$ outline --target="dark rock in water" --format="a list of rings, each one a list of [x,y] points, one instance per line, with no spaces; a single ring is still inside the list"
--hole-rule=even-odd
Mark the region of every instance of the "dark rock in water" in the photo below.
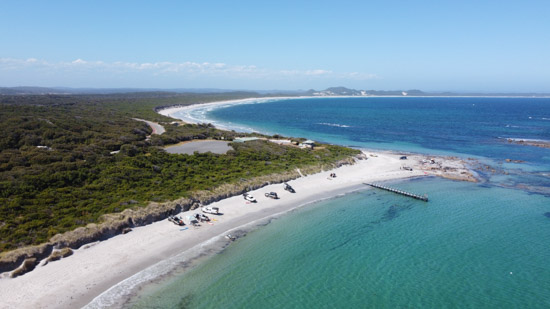
[[[514,160],[510,159],[506,159],[504,160],[508,163],[523,163],[526,161],[520,160]]]
[[[544,212],[544,216],[548,218],[550,218],[550,212],[546,212],[545,214]]]
[[[391,205],[393,206],[390,206],[382,218],[385,221],[389,221],[399,216],[399,210],[396,205]]]
[[[390,206],[386,212],[384,214],[381,219],[381,221],[390,221],[400,216],[401,212],[411,209],[414,205],[415,204],[408,204],[400,205],[397,204]]]

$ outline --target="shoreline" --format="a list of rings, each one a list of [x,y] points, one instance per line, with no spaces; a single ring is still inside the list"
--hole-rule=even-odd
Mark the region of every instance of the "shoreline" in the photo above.
[[[399,160],[400,154],[391,151],[363,150],[368,160],[356,160],[356,164],[344,166],[312,175],[304,176],[288,182],[298,191],[294,194],[284,191],[281,184],[272,184],[250,192],[258,200],[258,204],[246,204],[242,196],[231,197],[208,205],[220,208],[224,215],[215,217],[214,225],[204,224],[198,228],[189,227],[182,230],[165,219],[148,225],[137,227],[127,234],[121,234],[106,240],[85,245],[75,251],[71,257],[52,262],[45,266],[41,263],[33,271],[16,278],[0,278],[0,290],[4,295],[0,299],[0,307],[13,308],[72,308],[77,307],[100,308],[121,305],[141,286],[169,274],[170,269],[195,263],[205,256],[209,256],[222,250],[231,243],[222,236],[249,227],[253,229],[279,216],[284,215],[298,208],[355,191],[369,188],[362,183],[393,180],[403,180],[417,177],[436,176],[458,180],[476,181],[474,177],[466,167],[466,162],[458,158],[411,154],[408,161]],[[177,111],[231,104],[262,103],[286,98],[254,98],[198,104],[161,109],[157,112],[168,116]],[[271,200],[264,197],[265,192],[275,191],[281,195],[281,200]],[[424,166],[430,158],[437,158],[438,166]],[[338,177],[330,180],[326,177],[333,171]],[[184,217],[200,211],[182,212]],[[167,264],[172,264],[163,272],[154,267],[163,268]],[[414,169],[411,171],[403,169],[404,164]],[[32,295],[27,295],[29,290],[33,291]],[[288,97],[294,99],[308,97]],[[152,270],[153,274],[145,275]],[[192,119],[182,119],[186,122]]]
[[[411,95],[403,96],[396,95],[380,96],[375,95],[359,96],[352,96],[338,95],[330,96],[291,96],[269,97],[259,97],[221,101],[212,102],[187,105],[174,105],[161,107],[154,110],[159,114],[189,123],[194,124],[204,123],[205,121],[214,124],[217,128],[225,130],[248,130],[247,133],[254,132],[252,128],[233,127],[223,124],[216,123],[209,119],[200,119],[189,117],[189,114],[185,115],[172,116],[172,114],[184,111],[190,111],[198,109],[203,109],[214,108],[225,105],[230,106],[244,104],[258,104],[290,99],[301,99],[346,98],[401,98],[519,98],[515,96],[409,96]],[[535,99],[540,98],[550,98],[548,97],[538,97],[524,96],[520,98],[531,98]]]
[[[107,291],[111,291],[136,275],[180,254],[193,256],[192,251],[198,248],[198,256],[204,254],[205,245],[217,239],[228,242],[221,236],[253,222],[271,217],[323,199],[330,198],[366,187],[362,182],[372,182],[405,179],[424,176],[438,176],[436,172],[421,170],[421,156],[410,157],[407,164],[413,167],[413,171],[403,170],[401,161],[398,154],[366,152],[372,155],[366,160],[359,160],[353,165],[347,165],[331,170],[299,178],[288,182],[298,192],[294,194],[282,190],[282,184],[272,184],[250,192],[259,202],[254,204],[246,204],[242,196],[234,196],[209,205],[219,208],[224,215],[215,217],[214,225],[205,224],[197,228],[190,227],[184,230],[165,219],[151,224],[134,228],[130,233],[118,235],[108,240],[86,245],[75,251],[71,257],[52,262],[45,266],[37,266],[35,270],[16,278],[0,278],[0,290],[6,295],[1,298],[0,305],[7,308],[71,308],[84,306],[97,299],[89,308],[101,308],[101,296],[109,298]],[[263,196],[265,192],[276,191],[282,197],[278,200],[272,200]],[[463,163],[445,160],[443,164],[450,165]],[[331,180],[327,178],[330,172],[336,173],[337,177]],[[190,211],[182,214],[185,216],[195,212]],[[148,276],[144,282],[155,279]],[[131,295],[121,295],[117,292],[124,299]],[[180,260],[177,264],[188,263]],[[26,291],[33,290],[32,296]]]
[[[249,233],[254,231],[271,223],[272,221],[289,214],[301,208],[311,206],[323,201],[333,199],[362,190],[370,190],[365,186],[360,186],[340,193],[332,192],[318,199],[304,202],[304,203],[283,211],[266,216],[233,228],[211,238],[193,247],[170,258],[162,261],[122,281],[103,293],[99,295],[83,307],[87,309],[102,308],[122,308],[130,302],[133,297],[137,296],[142,287],[152,283],[154,284],[172,276],[174,272],[180,274],[198,265],[209,258],[217,254],[221,254],[234,241],[228,241],[224,236],[230,234],[237,239],[244,237]]]
[[[253,132],[252,128],[233,127],[223,124],[216,123],[209,119],[199,119],[192,117],[189,112],[185,115],[178,115],[178,117],[171,116],[174,114],[186,111],[191,112],[198,109],[203,110],[218,108],[221,106],[230,106],[244,104],[258,104],[287,99],[306,99],[312,97],[307,96],[303,97],[262,97],[241,99],[221,101],[188,105],[184,106],[176,105],[160,108],[155,111],[162,115],[186,122],[192,124],[198,124],[206,122],[212,123],[216,128],[224,130],[248,131]]]

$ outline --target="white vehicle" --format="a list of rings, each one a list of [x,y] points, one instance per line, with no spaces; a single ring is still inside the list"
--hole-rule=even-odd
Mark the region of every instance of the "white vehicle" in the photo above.
[[[244,193],[243,195],[244,199],[250,202],[255,203],[257,202],[255,198],[251,195],[247,193]]]
[[[196,215],[195,213],[195,217],[198,221],[203,222],[209,222],[210,220],[211,219],[207,216],[201,213],[197,213]]]
[[[214,214],[218,215],[219,213],[219,208],[217,207],[206,206],[201,208],[202,212],[207,213]]]

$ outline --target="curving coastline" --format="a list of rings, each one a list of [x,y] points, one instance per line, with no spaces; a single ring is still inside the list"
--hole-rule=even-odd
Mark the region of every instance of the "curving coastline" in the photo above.
[[[267,97],[269,98],[262,97],[252,98],[233,100],[221,101],[189,105],[178,105],[164,106],[156,108],[155,111],[162,115],[184,121],[184,122],[196,124],[208,122],[213,124],[218,128],[226,130],[234,130],[244,132],[252,132],[253,128],[231,126],[224,123],[219,123],[207,118],[195,116],[195,113],[199,112],[199,115],[203,116],[207,112],[217,108],[226,107],[243,104],[258,104],[271,102],[286,99],[297,99],[312,98],[308,96],[302,96],[300,97]]]
[[[223,248],[228,243],[220,237],[226,233],[269,218],[323,198],[328,198],[364,187],[361,182],[391,180],[434,175],[465,180],[471,180],[472,175],[467,175],[467,169],[459,159],[437,158],[439,165],[426,167],[422,160],[427,160],[425,156],[411,156],[407,163],[413,167],[413,171],[403,170],[398,154],[365,152],[365,155],[374,154],[367,160],[357,161],[354,166],[343,166],[329,171],[338,174],[336,179],[327,180],[328,171],[299,178],[290,182],[299,192],[292,195],[281,190],[281,184],[262,186],[252,192],[261,203],[253,205],[245,204],[241,196],[234,196],[218,201],[210,200],[213,206],[220,207],[225,214],[217,218],[213,225],[204,225],[197,229],[180,230],[166,220],[159,221],[149,225],[135,228],[130,233],[113,237],[109,240],[86,245],[75,251],[72,257],[53,262],[46,267],[40,267],[22,277],[14,278],[5,278],[0,281],[0,290],[7,295],[0,302],[4,308],[70,308],[84,305],[96,298],[91,307],[116,305],[105,303],[104,298],[113,298],[108,293],[98,297],[106,291],[111,291],[143,270],[168,260],[180,264],[200,256],[214,249],[205,245],[220,241]],[[264,193],[270,191],[282,191],[281,200],[275,201],[262,198]],[[30,297],[25,292],[32,288],[34,294]],[[228,102],[218,102],[209,104],[222,105]],[[128,296],[115,292],[122,299]],[[131,293],[126,285],[126,292]]]
[[[298,192],[294,194],[284,191],[281,184],[272,184],[255,190],[250,193],[258,199],[258,204],[246,204],[242,196],[234,196],[210,204],[220,208],[224,215],[217,217],[213,225],[204,224],[200,227],[182,230],[166,220],[158,221],[148,225],[135,228],[132,232],[115,236],[108,240],[86,245],[75,251],[71,257],[50,263],[45,267],[39,267],[24,276],[0,279],[0,289],[5,295],[0,302],[5,308],[72,308],[85,305],[112,287],[141,271],[162,261],[176,256],[191,249],[200,251],[195,256],[203,254],[204,243],[217,238],[230,231],[255,221],[275,215],[323,198],[328,198],[365,187],[362,183],[434,175],[435,171],[431,172],[420,169],[422,162],[415,160],[412,171],[402,169],[398,154],[380,153],[366,160],[359,160],[354,166],[346,165],[332,170],[298,178],[289,182]],[[263,194],[270,191],[280,192],[281,200],[264,199]],[[439,162],[445,166],[454,165],[460,163],[452,160]],[[331,180],[326,178],[332,171],[339,176]],[[187,262],[176,258],[178,264]],[[103,302],[95,302],[93,306],[98,306]],[[28,295],[27,290],[33,290],[32,295]],[[123,298],[129,295],[119,295]],[[186,253],[193,255],[191,251]]]

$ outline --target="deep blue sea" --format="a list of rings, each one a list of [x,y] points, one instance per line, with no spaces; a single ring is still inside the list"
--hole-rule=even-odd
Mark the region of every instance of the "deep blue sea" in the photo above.
[[[275,100],[265,103],[233,105],[218,109],[194,109],[192,117],[237,129],[289,136],[305,137],[318,141],[362,148],[449,155],[476,159],[472,165],[483,180],[477,184],[433,178],[425,178],[391,183],[396,187],[430,195],[430,202],[426,203],[375,190],[366,190],[302,207],[239,239],[221,253],[176,276],[172,276],[143,289],[127,306],[137,308],[550,308],[550,149],[508,143],[507,138],[550,141],[550,98],[521,98],[374,97],[370,98],[328,98]],[[507,163],[506,159],[521,160],[521,163]]]

